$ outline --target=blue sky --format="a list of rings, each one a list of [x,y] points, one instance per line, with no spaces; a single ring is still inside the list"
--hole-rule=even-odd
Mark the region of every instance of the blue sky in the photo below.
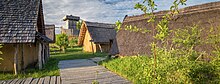
[[[129,16],[142,14],[142,12],[133,8],[136,3],[144,1],[142,0],[58,0],[60,1],[54,0],[43,0],[44,11],[44,15],[46,24],[55,24],[56,26],[60,26],[64,25],[64,21],[63,23],[62,19],[65,15],[69,15],[80,16],[83,20],[96,22],[113,23],[117,21],[118,20],[123,20],[123,19],[125,15],[129,15]],[[173,0],[155,0],[155,1],[158,6],[157,5],[158,10],[166,10],[170,8],[168,7],[172,4]],[[186,6],[189,6],[205,3],[211,2],[220,1],[220,0],[188,0]],[[186,7],[185,6],[181,6],[184,7]]]

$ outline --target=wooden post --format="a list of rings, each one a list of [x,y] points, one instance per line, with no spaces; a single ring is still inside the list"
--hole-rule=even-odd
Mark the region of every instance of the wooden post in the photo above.
[[[42,52],[42,65],[45,64],[45,45],[43,43],[42,47],[43,45]]]
[[[39,69],[42,69],[42,45],[43,44],[39,43],[39,48],[38,59]]]
[[[25,69],[24,68],[24,44],[21,44],[21,52],[22,50],[21,55],[21,70]]]
[[[101,45],[99,44],[100,51],[103,52]]]
[[[94,51],[92,41],[90,40],[92,48],[92,51],[94,55]]]
[[[48,56],[47,60],[50,56],[50,50],[49,43],[47,46],[48,50],[47,48],[48,54],[47,52]]]
[[[14,72],[16,76],[18,73],[18,44],[15,44],[15,48],[14,59]]]

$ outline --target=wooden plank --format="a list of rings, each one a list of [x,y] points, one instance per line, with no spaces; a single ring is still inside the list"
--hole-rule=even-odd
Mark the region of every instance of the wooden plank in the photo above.
[[[19,84],[25,79],[18,79],[16,83],[14,84]]]
[[[6,83],[4,80],[0,80],[0,84]]]
[[[57,76],[57,84],[61,84],[61,77],[59,76]]]
[[[15,84],[16,83],[18,79],[14,79],[11,83],[10,81],[10,84]]]
[[[30,84],[32,82],[33,78],[27,78],[23,84]]]
[[[56,76],[52,76],[50,82],[50,84],[56,84]]]
[[[12,80],[7,80],[7,82],[6,80],[4,84],[10,84],[10,82],[14,81]]]
[[[20,84],[24,84],[26,80],[27,79],[23,79]]]
[[[44,84],[50,84],[50,76],[46,76],[48,77],[45,77],[44,82]]]
[[[37,83],[39,84],[43,84],[44,82],[44,78],[40,78],[39,82]]]
[[[39,78],[37,78],[33,79],[34,80],[30,83],[33,84],[38,84]]]

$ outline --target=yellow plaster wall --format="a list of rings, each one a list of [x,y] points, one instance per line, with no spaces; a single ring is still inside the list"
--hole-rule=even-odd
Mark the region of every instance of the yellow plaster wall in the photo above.
[[[0,61],[1,62],[0,67],[0,71],[13,71],[14,69],[13,65],[14,61],[14,58],[15,48],[14,44],[4,44],[3,48],[0,49],[1,52],[2,50],[3,54],[4,55],[0,55],[4,60]],[[23,53],[24,57],[23,56],[24,64],[24,68],[25,68],[30,64],[35,63],[33,62],[37,62],[38,58],[38,43],[37,45],[33,44],[23,44],[23,51],[24,49]],[[21,70],[22,58],[22,44],[17,44],[19,45],[18,48],[18,70]]]
[[[13,64],[14,54],[15,50],[12,44],[7,44],[3,46],[4,47],[0,49],[1,52],[2,50],[3,55],[0,55],[0,57],[4,59],[5,60],[1,60],[0,63],[1,61],[0,67],[0,71],[9,71],[13,70]]]
[[[83,44],[83,50],[87,52],[92,52],[92,46],[93,45],[94,52],[96,52],[96,46],[93,42],[91,46],[91,44],[90,39],[91,41],[91,37],[87,29],[85,36]]]

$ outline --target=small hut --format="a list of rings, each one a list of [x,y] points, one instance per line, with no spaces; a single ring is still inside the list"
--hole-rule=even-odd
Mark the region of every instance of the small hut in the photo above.
[[[120,55],[125,56],[131,56],[140,54],[145,55],[151,55],[151,46],[148,44],[151,44],[154,40],[153,36],[152,36],[154,31],[155,33],[155,28],[153,28],[151,23],[147,23],[147,21],[150,19],[145,16],[147,14],[141,14],[143,15],[129,16],[125,16],[125,18],[122,24],[122,30],[120,30],[117,34],[117,40],[119,52]],[[197,24],[200,28],[204,28],[205,30],[203,31],[210,30],[208,29],[212,26],[215,28],[220,26],[220,2],[211,2],[213,3],[209,3],[198,5],[187,7],[179,10],[180,12],[179,14],[174,17],[172,21],[170,21],[168,25],[170,29],[180,28],[184,28],[188,26],[192,26],[195,24]],[[141,28],[149,30],[153,31],[145,34],[138,32],[131,32],[125,29],[126,27],[131,25],[132,26],[136,26],[137,28]],[[156,17],[155,22],[157,23],[161,20],[163,15],[164,15],[169,12],[167,11],[162,11],[154,13]],[[213,49],[209,46],[203,45],[205,46],[198,47],[198,50],[208,50]],[[203,33],[202,36],[207,36],[207,34]]]
[[[56,40],[55,35],[55,25],[54,24],[50,25],[46,24],[45,27],[45,35],[52,40],[52,43],[55,43],[55,38]]]
[[[3,44],[3,48],[0,49],[3,53],[4,54],[0,56],[5,60],[1,61],[0,67],[0,71],[14,71],[16,75],[19,71],[23,70],[28,66],[37,64],[37,66],[41,69],[44,63],[45,63],[49,56],[49,42],[51,42],[51,38],[50,40],[45,34],[45,28],[44,21],[42,4],[42,0],[1,0],[0,3],[1,8],[0,9],[0,44]]]
[[[79,35],[79,30],[77,28],[77,23],[80,19],[80,17],[71,15],[67,15],[63,17],[63,21],[65,21],[65,25],[61,27],[61,32],[62,34],[66,34],[68,36],[68,40],[74,39],[78,37]]]
[[[116,30],[114,28],[116,27],[112,24],[101,23],[93,22],[87,22],[83,21],[80,31],[78,43],[79,46],[83,46],[83,50],[87,52],[109,52],[112,47],[115,40],[116,34]],[[115,44],[114,46],[116,46]]]

